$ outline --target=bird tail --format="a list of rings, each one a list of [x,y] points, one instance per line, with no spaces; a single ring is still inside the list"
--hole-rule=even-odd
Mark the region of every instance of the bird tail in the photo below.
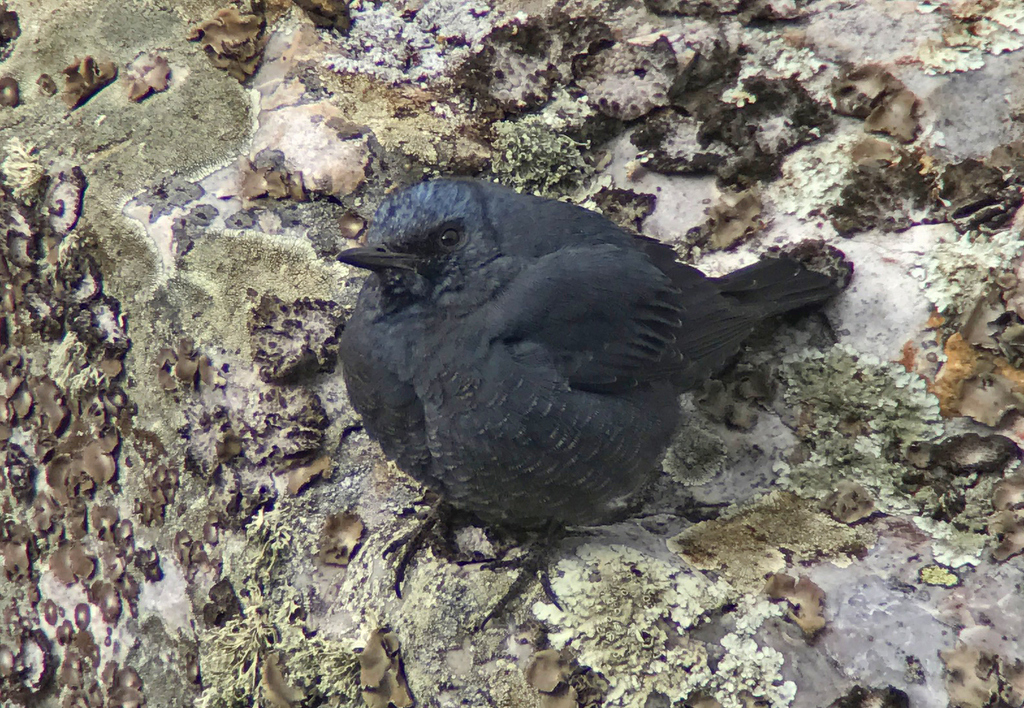
[[[721,293],[747,310],[764,317],[778,315],[805,307],[822,304],[839,292],[841,288],[831,277],[809,269],[799,261],[784,257],[764,259],[744,268],[715,279]]]

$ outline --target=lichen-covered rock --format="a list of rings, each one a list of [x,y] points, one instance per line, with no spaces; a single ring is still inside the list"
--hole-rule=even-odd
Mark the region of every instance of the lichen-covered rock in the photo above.
[[[240,82],[244,81],[254,73],[260,61],[264,43],[263,33],[264,23],[262,18],[253,14],[241,14],[237,7],[229,6],[218,10],[213,17],[196,25],[189,34],[188,39],[192,41],[199,41],[210,60],[217,68],[223,69]]]
[[[701,642],[688,638],[684,632],[730,600],[731,590],[726,586],[625,547],[584,546],[577,549],[574,557],[558,563],[550,583],[562,609],[548,603],[534,604],[534,614],[554,627],[549,639],[555,648],[573,647],[584,664],[603,674],[611,682],[605,705],[643,706],[652,693],[661,693],[674,700],[684,699],[709,673],[707,648]]]
[[[832,83],[832,92],[838,113],[865,119],[865,129],[870,132],[885,133],[905,143],[912,142],[920,130],[918,119],[920,103],[916,96],[900,81],[879,65],[868,65],[860,67],[852,67],[843,71]]]
[[[253,310],[251,329],[253,340],[253,359],[259,367],[260,375],[265,381],[284,382],[334,369],[337,356],[337,339],[343,324],[341,307],[334,303],[306,298],[290,303],[285,302],[274,296],[265,295]]]
[[[64,91],[64,99],[69,108],[74,109],[79,107],[116,78],[118,71],[117,66],[111,61],[99,61],[90,56],[85,56],[80,60],[76,59],[63,70],[66,84]]]
[[[345,0],[296,0],[296,3],[318,27],[329,27],[341,32],[347,31],[351,25],[349,3]]]
[[[848,184],[842,189],[838,203],[827,210],[837,233],[848,235],[871,228],[880,228],[886,231],[900,231],[923,219],[933,205],[930,197],[935,178],[922,167],[920,154],[898,149],[880,159],[874,153],[863,149],[855,156],[855,166]]]
[[[128,92],[129,100],[138,102],[150,95],[166,90],[169,84],[170,68],[166,58],[156,53],[145,53],[137,57],[127,68]]]
[[[675,79],[678,67],[674,51],[667,39],[661,37],[649,45],[619,42],[608,48],[587,57],[578,66],[579,75],[578,81],[598,110],[613,118],[626,121],[633,120],[669,103],[669,91]]]

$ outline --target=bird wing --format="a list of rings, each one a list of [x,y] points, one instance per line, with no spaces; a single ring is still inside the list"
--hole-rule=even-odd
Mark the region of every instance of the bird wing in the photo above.
[[[674,261],[670,247],[644,241],[632,247],[608,244],[567,247],[541,257],[524,269],[486,309],[486,330],[491,342],[497,342],[536,357],[538,347],[545,351],[569,386],[576,389],[612,393],[630,389],[646,381],[669,380],[681,389],[693,387],[725,362],[736,350],[753,325],[749,317],[729,305],[712,282],[695,269]]]

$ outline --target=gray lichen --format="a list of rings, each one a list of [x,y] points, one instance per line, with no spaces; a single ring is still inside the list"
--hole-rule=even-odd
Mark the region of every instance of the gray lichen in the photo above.
[[[725,582],[625,546],[588,544],[577,548],[573,556],[557,563],[551,585],[562,608],[544,601],[533,604],[534,615],[551,626],[549,639],[555,648],[569,648],[577,655],[579,662],[604,675],[610,684],[604,705],[640,708],[660,696],[674,702],[685,700],[697,692],[715,697],[726,708],[740,708],[744,694],[766,701],[769,706],[788,706],[797,688],[778,676],[784,658],[779,652],[759,645],[750,635],[772,611],[762,612],[752,605],[737,613],[737,631],[727,634],[721,643],[724,653],[716,662],[709,659],[715,650],[689,633],[738,597],[736,590]]]
[[[909,511],[917,508],[900,486],[906,466],[900,462],[911,444],[933,440],[942,432],[938,401],[927,392],[924,380],[896,364],[886,363],[840,344],[825,352],[809,351],[786,358],[780,372],[784,384],[783,395],[786,405],[799,419],[797,432],[803,444],[803,461],[778,465],[779,485],[807,496],[823,498],[834,490],[841,481],[849,479],[862,484],[877,495],[879,508],[885,511]]]

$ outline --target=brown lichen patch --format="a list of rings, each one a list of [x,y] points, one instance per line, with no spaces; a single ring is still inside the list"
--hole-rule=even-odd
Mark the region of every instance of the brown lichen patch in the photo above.
[[[923,213],[936,206],[932,196],[935,178],[929,167],[929,157],[920,149],[909,150],[901,146],[892,146],[888,150],[872,138],[869,142],[862,142],[851,149],[851,155],[855,157],[854,167],[840,193],[837,203],[827,208],[827,214],[837,232],[845,236],[874,228],[889,232],[902,231],[921,221]]]
[[[225,380],[213,366],[209,357],[204,354],[200,355],[191,339],[183,336],[174,349],[164,348],[159,351],[157,361],[157,379],[162,389],[170,391],[176,389],[179,383],[183,383],[190,389],[196,388],[200,382],[213,386],[222,386]]]
[[[331,514],[325,520],[321,531],[318,557],[324,564],[346,567],[350,561],[358,547],[365,528],[363,523],[359,516],[351,512],[345,512],[340,514]]]
[[[349,0],[295,0],[295,4],[303,10],[316,26],[331,28],[340,32],[346,32],[349,28],[351,23],[349,11]]]
[[[358,654],[360,669],[360,683],[364,700],[369,708],[411,708],[415,703],[407,686],[399,652],[399,641],[397,635],[384,629],[378,629],[371,633],[364,648]]]
[[[58,92],[58,87],[54,79],[48,74],[43,73],[39,76],[36,83],[39,88],[40,92],[47,96],[53,96]]]
[[[827,708],[910,708],[911,704],[907,694],[903,691],[891,686],[883,688],[872,688],[861,686],[854,686],[850,691],[830,704]]]
[[[837,113],[865,119],[865,129],[871,132],[881,132],[892,136],[903,142],[912,142],[921,128],[918,122],[919,102],[915,95],[900,81],[878,64],[847,69],[833,81],[832,92]]]
[[[734,516],[698,523],[669,541],[669,548],[700,569],[719,571],[731,582],[746,591],[760,591],[767,575],[782,571],[788,564],[825,558],[840,562],[862,552],[874,543],[875,535],[866,527],[851,527],[833,520],[818,510],[809,502],[787,492],[776,491],[763,497]]]
[[[954,708],[982,708],[991,704],[999,692],[999,659],[994,655],[976,648],[962,645],[955,649],[940,651],[939,655],[946,668],[946,688],[950,699],[949,704]]]
[[[104,621],[108,624],[116,624],[122,613],[122,603],[120,594],[114,584],[105,580],[97,580],[89,589],[88,596],[91,603],[97,606]]]
[[[657,200],[656,195],[633,191],[626,189],[604,187],[593,195],[592,199],[601,213],[625,229],[639,233],[642,224],[647,217],[654,212]]]
[[[231,6],[217,10],[213,17],[200,23],[190,33],[188,37],[189,41],[199,41],[207,55],[215,67],[225,70],[241,83],[254,74],[260,61],[265,41],[263,35],[264,20],[257,15],[241,14],[236,7]]]
[[[148,476],[147,481],[148,498],[137,499],[135,511],[144,525],[149,526],[160,526],[164,521],[167,507],[174,501],[179,485],[179,473],[165,465],[158,465],[154,471]]]
[[[825,593],[807,577],[801,576],[798,580],[786,574],[778,573],[771,576],[765,586],[765,592],[773,601],[785,600],[788,606],[787,611],[788,617],[797,624],[807,637],[812,637],[825,627],[824,607]]]
[[[9,49],[8,45],[20,35],[20,25],[17,13],[11,10],[9,10],[6,3],[0,2],[0,50],[4,50]]]
[[[53,682],[58,662],[53,652],[52,644],[43,631],[26,627],[7,626],[5,643],[0,644],[0,701],[5,705],[15,705],[32,706],[41,704]]]
[[[987,160],[967,159],[958,163],[947,165],[937,176],[934,196],[943,206],[949,221],[954,224],[961,233],[978,229],[990,231],[1008,227],[1024,198],[1020,189],[1020,177],[1012,175],[1011,169],[1001,168],[989,163],[998,161],[997,157]]]
[[[333,370],[337,358],[338,340],[343,324],[343,312],[337,304],[329,301],[307,298],[286,302],[273,295],[264,295],[253,310],[250,328],[253,358],[259,369],[260,376],[264,381],[281,383],[327,371]]]
[[[982,435],[971,432],[948,437],[941,442],[932,446],[929,452],[929,466],[941,466],[958,476],[1002,474],[1011,463],[1015,463],[1021,456],[1021,451],[1013,440],[1003,435]]]
[[[0,530],[0,553],[3,557],[5,575],[8,580],[15,582],[27,580],[32,574],[32,560],[35,555],[35,545],[33,536],[30,529],[22,524],[5,524]]]
[[[847,524],[851,524],[869,517],[875,510],[875,503],[869,491],[861,485],[851,481],[844,480],[839,482],[835,491],[822,501],[822,507],[832,518]]]
[[[203,606],[202,615],[208,627],[223,627],[231,620],[242,615],[243,609],[240,601],[229,579],[223,578],[212,586],[208,592],[209,602]]]
[[[20,89],[17,80],[9,76],[0,77],[0,106],[7,107],[17,107],[20,103]]]
[[[710,248],[717,250],[723,250],[735,246],[762,228],[761,216],[762,210],[762,203],[759,195],[755,189],[740,191],[727,191],[720,193],[718,200],[709,208],[707,225]]]
[[[134,553],[133,564],[140,571],[147,582],[157,582],[162,579],[163,575],[158,551],[154,548],[148,549],[139,549]]]
[[[113,662],[109,662],[103,672],[104,683],[107,687],[109,706],[113,708],[142,708],[147,703],[143,690],[143,684],[141,678],[136,670],[130,667],[119,668]]]
[[[77,581],[87,581],[94,575],[97,565],[95,556],[89,554],[80,543],[62,543],[51,555],[49,561],[49,568],[56,578],[65,584],[70,585]]]
[[[23,448],[12,442],[8,442],[5,449],[0,449],[0,491],[7,484],[11,494],[14,498],[23,504],[30,504],[35,496],[35,482],[38,475],[38,470],[31,457]]]
[[[77,58],[62,71],[65,77],[65,88],[62,96],[69,108],[74,109],[81,106],[100,90],[109,84],[117,77],[118,71],[116,65],[112,62],[100,62],[90,56],[86,56],[80,60]]]
[[[525,672],[527,683],[541,693],[541,708],[576,708],[578,705],[576,689],[568,683],[571,674],[569,662],[563,657],[559,651],[552,649],[546,649],[535,652]]]
[[[722,708],[722,704],[712,696],[706,695],[699,692],[688,697],[684,704],[688,708]]]
[[[201,541],[195,541],[187,531],[183,530],[175,534],[172,544],[175,555],[183,570],[186,577],[192,579],[198,570],[211,567],[210,559]]]
[[[618,42],[609,47],[587,55],[579,64],[580,77],[579,82],[599,111],[613,118],[628,121],[641,117],[655,108],[668,105],[670,89],[678,71],[678,64],[670,42],[663,36],[647,46],[626,42]]]
[[[484,137],[487,129],[480,117],[474,114],[450,118],[439,115],[431,109],[442,97],[425,89],[410,87],[392,89],[361,75],[337,73],[323,77],[325,84],[333,94],[332,99],[340,119],[346,123],[367,127],[386,152],[409,156],[416,161],[436,166],[437,170],[464,173],[476,171],[486,166],[491,154],[490,141]],[[282,119],[281,131],[295,131],[294,121]],[[275,145],[274,139],[267,139],[267,145]]]
[[[988,522],[989,533],[993,535],[998,543],[992,554],[997,561],[1003,561],[1024,552],[1024,477],[1018,475],[1001,480],[995,487],[993,493],[993,507],[995,512]]]
[[[290,468],[287,473],[288,478],[287,485],[288,492],[293,495],[298,494],[303,488],[317,477],[330,470],[332,465],[331,457],[324,455],[309,463]]]
[[[279,656],[275,651],[266,656],[261,677],[261,682],[264,698],[275,708],[290,708],[294,705],[298,704],[306,698],[305,693],[301,690],[289,684],[281,671]]]
[[[165,91],[169,85],[170,67],[165,57],[152,52],[141,54],[128,65],[126,77],[128,86],[128,99],[134,102],[139,102],[151,94]]]
[[[348,212],[338,217],[338,224],[339,234],[343,239],[352,240],[358,239],[362,234],[366,226],[366,220],[354,213]]]
[[[970,378],[962,384],[958,406],[959,413],[990,427],[996,427],[1012,411],[1024,412],[1024,400],[1019,391],[1019,386],[1009,379],[998,374],[987,374]]]
[[[249,201],[265,197],[278,200],[289,199],[296,201],[306,201],[308,197],[304,189],[301,172],[293,173],[284,167],[267,164],[258,167],[256,163],[242,157],[243,167],[241,171],[242,179],[240,194],[242,198]]]

